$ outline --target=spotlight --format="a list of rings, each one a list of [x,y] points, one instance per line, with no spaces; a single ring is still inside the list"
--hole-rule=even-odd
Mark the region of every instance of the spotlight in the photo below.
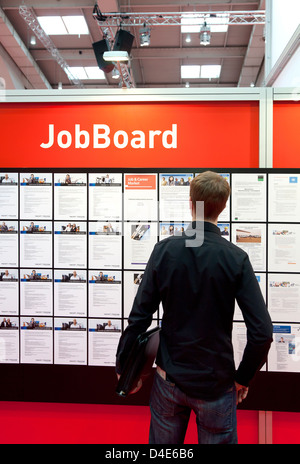
[[[190,43],[191,41],[191,37],[189,33],[186,37],[185,41],[187,42],[185,43]]]
[[[33,34],[33,36],[31,36],[30,43],[33,47],[34,46],[37,44],[36,38]]]
[[[200,34],[200,44],[205,46],[210,45],[211,39],[211,30],[209,26],[208,27],[206,22],[205,22],[201,29]]]
[[[129,60],[129,56],[127,51],[107,51],[103,53],[103,57],[104,61],[109,62],[128,62]]]
[[[151,36],[150,27],[146,27],[144,24],[144,27],[140,28],[139,32],[140,36],[140,45],[141,47],[145,46],[149,46],[150,44],[150,38]]]

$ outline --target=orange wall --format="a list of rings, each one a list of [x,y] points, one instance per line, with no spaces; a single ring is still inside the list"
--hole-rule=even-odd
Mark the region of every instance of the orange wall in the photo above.
[[[274,102],[274,116],[273,134],[274,132],[273,141],[274,144],[273,149],[273,168],[300,168],[300,139],[299,135],[300,113],[300,102],[294,101],[283,102],[279,101],[280,102]]]
[[[67,167],[79,168],[120,167],[127,168],[138,167],[172,167],[225,167],[236,167],[241,168],[258,167],[259,107],[258,102],[186,102],[166,103],[106,103],[36,104],[2,104],[0,108],[1,168],[44,167],[52,168]],[[141,130],[147,135],[150,130],[170,130],[173,124],[177,124],[177,148],[163,148],[160,137],[156,138],[155,148],[135,149],[130,146],[124,149],[116,148],[112,144],[107,148],[74,148],[74,136],[75,124],[80,124],[80,128],[92,134],[93,124],[105,124],[109,126],[112,134],[119,130],[123,130],[130,134],[135,130]],[[47,149],[42,149],[39,144],[49,142],[49,124],[55,124],[55,133],[66,130],[73,134],[73,143],[70,148],[64,149],[57,146]]]

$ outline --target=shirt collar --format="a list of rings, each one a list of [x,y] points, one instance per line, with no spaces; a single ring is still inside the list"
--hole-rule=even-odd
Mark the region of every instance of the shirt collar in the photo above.
[[[221,235],[221,231],[220,231],[219,227],[214,224],[210,222],[204,221],[204,232],[213,232],[219,235]],[[191,230],[196,229],[202,227],[203,221],[192,221],[189,225],[187,229],[187,230]]]

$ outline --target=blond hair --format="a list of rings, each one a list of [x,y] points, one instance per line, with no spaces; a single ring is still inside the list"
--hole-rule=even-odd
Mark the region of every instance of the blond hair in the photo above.
[[[229,184],[224,177],[217,173],[210,171],[206,171],[196,176],[191,182],[190,187],[190,196],[193,206],[195,212],[196,210],[196,204],[201,201],[204,202],[204,219],[215,221],[224,209],[230,193],[230,188]]]

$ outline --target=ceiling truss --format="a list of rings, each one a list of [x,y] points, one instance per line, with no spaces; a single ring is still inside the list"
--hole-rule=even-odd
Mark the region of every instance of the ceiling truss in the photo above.
[[[213,0],[209,3],[205,0],[198,0],[189,2],[182,9],[182,0],[148,0],[144,3],[139,0],[59,0],[30,0],[30,8],[25,5],[26,0],[0,0],[1,8],[7,10],[8,17],[15,26],[32,57],[53,87],[64,85],[66,89],[69,85],[84,88],[91,86],[101,87],[107,85],[131,88],[138,86],[181,86],[185,84],[178,74],[178,63],[185,64],[206,60],[210,63],[221,62],[223,71],[221,82],[194,82],[199,86],[233,85],[246,86],[256,82],[256,76],[261,68],[265,48],[263,42],[266,17],[264,0],[259,1],[243,0]],[[111,74],[106,76],[106,84],[97,81],[83,83],[69,72],[71,67],[94,66],[95,57],[91,44],[103,38],[107,39],[112,50],[118,28],[128,28],[136,38],[138,29],[145,25],[156,30],[150,47],[139,47],[139,43],[131,50],[129,64],[115,63],[120,75],[120,83],[111,78]],[[48,37],[40,26],[37,17],[45,10],[48,15],[56,15],[64,9],[77,14],[83,13],[88,23],[90,35],[89,39],[68,38],[65,42],[59,37]],[[206,20],[208,25],[225,25],[232,26],[224,35],[214,36],[210,47],[198,48],[196,35],[191,34],[193,42],[186,47],[184,35],[180,33],[180,26],[189,26],[189,17],[193,26],[201,28]],[[29,29],[39,39],[37,47],[31,47],[30,42]],[[157,67],[165,72],[160,81],[153,69]],[[95,4],[101,9],[100,16],[93,14],[93,8]],[[61,73],[57,65],[50,64],[53,59],[65,73]],[[3,39],[4,46],[9,39],[6,35]],[[173,7],[180,6],[179,11],[173,12]],[[199,4],[203,4],[203,11],[198,10]],[[240,10],[236,11],[230,9],[233,5]],[[146,12],[132,12],[136,8]],[[18,21],[17,16],[22,18],[23,25]],[[178,26],[172,28],[168,30],[164,26]],[[217,10],[209,9],[212,3]],[[72,46],[81,40],[81,45]],[[248,38],[252,29],[249,45]],[[247,26],[239,28],[234,26]],[[159,37],[163,39],[160,44]]]
[[[32,31],[42,43],[51,55],[57,62],[66,73],[68,75],[69,79],[75,86],[79,88],[83,88],[83,85],[79,79],[77,78],[70,72],[68,63],[64,59],[59,51],[55,46],[50,38],[44,31],[40,25],[32,9],[24,4],[21,4],[19,10],[20,14],[27,24]]]
[[[129,27],[158,26],[178,26],[182,25],[182,20],[190,17],[193,21],[193,26],[201,25],[213,15],[214,25],[251,25],[253,26],[265,24],[265,11],[231,11],[224,13],[224,11],[220,12],[205,12],[163,13],[108,13],[102,14],[98,8],[95,8],[93,15],[98,25],[102,30],[104,36],[113,44],[114,37],[112,32],[113,28]],[[135,87],[134,80],[129,66],[122,63],[117,64],[124,86],[128,88]]]
[[[265,11],[247,11],[233,12],[231,11],[224,13],[224,11],[220,12],[215,11],[213,12],[205,12],[163,13],[106,13],[102,15],[100,20],[97,18],[98,23],[100,27],[141,27],[146,24],[148,26],[181,26],[183,18],[193,18],[193,26],[201,26],[205,20],[212,16],[214,17],[214,25],[252,25],[265,24]]]

